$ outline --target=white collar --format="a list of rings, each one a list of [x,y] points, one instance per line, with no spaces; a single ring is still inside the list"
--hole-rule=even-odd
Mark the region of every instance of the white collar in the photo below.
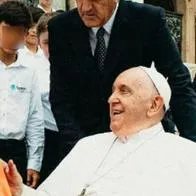
[[[41,9],[45,12],[47,12],[39,3],[37,7]],[[53,13],[54,12],[57,11],[53,8],[51,8]]]
[[[25,45],[23,49],[21,49],[21,50],[28,54],[36,56],[43,56],[43,52],[39,46],[38,45],[38,49],[36,53],[31,52]]]
[[[14,67],[21,68],[25,68],[26,66],[22,63],[22,59],[20,57],[19,53],[17,53],[17,57],[16,61],[9,65],[8,66],[0,60],[0,67],[2,67],[4,69],[9,69]]]
[[[164,130],[162,126],[161,122],[158,123],[149,128],[141,130],[140,131],[135,133],[132,135],[125,137],[120,137],[118,138],[120,142],[124,143],[128,143],[132,141],[147,140],[155,135],[156,135],[161,132],[164,132]]]
[[[118,10],[119,4],[118,2],[116,5],[116,7],[112,15],[105,25],[103,25],[103,27],[108,34],[110,35],[111,34],[111,30],[113,25],[117,10]],[[94,27],[92,28],[91,28],[93,33],[94,33],[95,36],[97,32],[100,27]]]

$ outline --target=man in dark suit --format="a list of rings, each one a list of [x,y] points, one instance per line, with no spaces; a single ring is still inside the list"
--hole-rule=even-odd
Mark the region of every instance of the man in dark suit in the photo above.
[[[61,136],[62,155],[66,155],[77,141],[82,137],[101,132],[109,131],[109,126],[108,105],[107,100],[111,92],[112,84],[117,75],[124,70],[131,67],[141,65],[149,67],[153,60],[158,71],[168,78],[172,91],[172,98],[170,103],[173,116],[181,135],[196,142],[196,95],[192,88],[191,80],[188,70],[182,63],[179,53],[175,44],[172,39],[166,24],[164,13],[163,9],[157,7],[120,0],[120,3],[113,0],[77,0],[78,8],[56,17],[49,24],[49,47],[51,67],[51,88],[50,99],[53,111]],[[105,48],[101,50],[101,61],[97,54],[98,38],[96,35],[100,27],[104,27],[104,40]]]
[[[196,93],[196,73],[193,79],[193,88],[195,91]]]

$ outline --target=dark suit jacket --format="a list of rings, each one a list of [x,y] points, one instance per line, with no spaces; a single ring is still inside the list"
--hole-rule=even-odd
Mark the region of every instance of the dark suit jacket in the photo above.
[[[196,93],[196,73],[193,79],[193,88],[195,91]]]
[[[165,76],[169,78],[169,83],[172,89],[172,98],[170,103],[174,119],[180,131],[181,135],[196,141],[196,96],[192,88],[190,76],[188,70],[182,63],[180,56],[167,28],[163,9],[148,5],[135,3],[128,1],[120,1],[119,8],[113,25],[106,57],[105,62],[105,70],[103,75],[100,74],[93,58],[90,47],[88,29],[81,20],[76,9],[65,13],[51,20],[49,24],[49,47],[51,67],[51,87],[50,98],[52,109],[58,125],[66,149],[64,149],[65,155],[77,140],[85,136],[109,130],[109,126],[108,105],[107,101],[111,91],[112,84],[117,75],[124,70],[134,66],[144,65],[149,67],[154,60],[157,70]]]

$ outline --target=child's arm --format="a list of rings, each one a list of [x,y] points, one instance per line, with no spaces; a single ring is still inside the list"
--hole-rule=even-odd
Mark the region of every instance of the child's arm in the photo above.
[[[26,132],[27,149],[28,155],[28,161],[27,170],[28,168],[27,175],[27,184],[32,187],[36,187],[37,184],[39,179],[39,170],[40,172],[43,157],[44,143],[44,123],[43,110],[41,100],[41,96],[38,83],[36,72],[35,71],[32,79],[31,100],[30,99],[29,113]]]

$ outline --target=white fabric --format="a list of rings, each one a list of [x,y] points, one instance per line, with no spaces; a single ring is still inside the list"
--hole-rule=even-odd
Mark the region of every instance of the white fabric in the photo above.
[[[109,41],[112,28],[113,24],[116,14],[119,4],[117,2],[116,7],[111,17],[103,27],[105,30],[104,38],[106,47],[107,50],[109,42]],[[97,42],[97,40],[96,36],[97,32],[100,27],[96,27],[92,28],[89,32],[89,34],[91,49],[93,56],[94,54]]]
[[[43,110],[41,102],[41,98],[38,83],[37,75],[34,70],[25,66],[22,62],[19,54],[17,61],[7,67],[3,62],[0,61],[0,139],[14,139],[21,140],[25,137],[27,142],[28,162],[28,168],[33,169],[39,171],[41,167],[42,158],[43,154],[44,140],[44,131]]]
[[[48,12],[46,11],[39,3],[37,7],[41,9],[46,13]],[[57,11],[53,8],[51,8],[53,13],[54,12]]]
[[[20,49],[19,50],[18,52],[19,54],[22,58],[22,60],[25,65],[26,66],[34,68],[37,67],[45,66],[46,62],[46,59],[44,55],[42,50],[39,47],[38,50],[36,53],[31,52],[25,45],[24,48]]]
[[[132,0],[133,2],[144,3],[144,0]]]
[[[141,66],[140,67],[149,77],[152,81],[158,92],[161,96],[162,97],[164,102],[165,108],[167,111],[169,108],[169,104],[171,97],[171,90],[166,78],[153,67],[150,68]]]
[[[98,196],[196,196],[196,188],[195,184],[196,178],[196,144],[190,141],[163,131],[162,125],[160,123],[150,128],[142,131],[130,137],[126,143],[122,143],[119,139],[115,142],[110,152],[107,154],[109,148],[110,148],[116,136],[112,133],[99,134],[85,138],[79,141],[68,156],[67,155],[57,168],[36,191],[25,186],[22,196],[76,196],[80,194],[85,184],[95,180],[96,182],[89,187],[87,193]],[[105,156],[106,153],[107,155],[105,161],[96,174],[95,172]],[[96,180],[100,175],[100,179]]]
[[[35,54],[30,51],[27,47],[24,47],[24,49],[20,49],[19,52],[22,57],[22,60],[24,64],[30,67],[35,69],[37,73],[39,81],[39,85],[41,93],[41,97],[44,111],[44,124],[45,128],[49,129],[53,131],[58,131],[57,125],[52,112],[51,110],[51,106],[49,101],[50,81],[50,65],[48,60],[44,55],[41,49],[39,48],[37,53]]]

